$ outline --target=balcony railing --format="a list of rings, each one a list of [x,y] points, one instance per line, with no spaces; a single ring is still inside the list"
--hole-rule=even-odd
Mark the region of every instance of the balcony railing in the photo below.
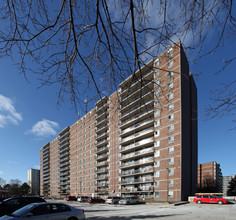
[[[150,168],[146,169],[142,169],[129,171],[123,172],[118,175],[122,176],[131,176],[138,175],[146,173],[150,173],[154,172],[153,168]]]
[[[108,161],[101,161],[103,162],[99,162],[95,165],[98,167],[103,166],[108,164]]]
[[[127,116],[133,112],[135,112],[137,110],[142,108],[143,107],[147,106],[153,102],[154,100],[155,99],[150,99],[145,102],[137,105],[130,109],[129,109],[121,114],[121,119]]]
[[[126,180],[122,180],[121,183],[122,184],[135,184],[140,183],[153,182],[153,177],[145,177],[141,178],[135,179]]]
[[[133,193],[148,192],[153,192],[154,188],[152,187],[137,187],[139,188],[134,187],[136,188],[127,189],[123,189],[122,188],[121,193]]]
[[[151,122],[155,123],[153,121],[153,117],[152,117],[148,119],[147,119],[136,124],[128,128],[123,130],[122,132],[121,130],[121,135],[131,131],[138,128]]]
[[[121,91],[121,93],[123,93],[129,89],[130,89],[130,82],[128,84],[128,81],[126,81],[130,79],[128,79],[120,84],[120,87],[122,87],[126,85],[126,84],[129,85],[129,86]],[[140,83],[141,83],[141,80],[139,76],[137,76],[139,77],[134,80],[132,79],[131,86],[132,88],[135,84]],[[151,74],[152,74],[154,73],[150,70],[148,71],[147,71],[143,74],[142,75],[142,76],[143,81],[145,77]]]
[[[139,165],[148,163],[152,163],[153,162],[153,158],[150,158],[146,159],[142,159],[137,161],[127,162],[119,166],[121,167],[121,168],[134,166],[135,165]]]
[[[152,107],[144,110],[146,111],[144,112],[143,112],[136,114],[132,117],[124,121],[119,123],[120,128],[121,127],[124,126],[124,125],[129,123],[130,122],[131,122],[136,119],[138,119],[147,114],[149,114],[153,112],[153,108]]]
[[[120,147],[122,146],[119,147],[119,152],[123,152],[136,148],[140,146],[142,146],[146,144],[153,143],[154,139],[153,141],[153,138],[147,138],[145,139],[144,139],[140,141],[124,146]]]
[[[124,155],[120,157],[120,160],[126,159],[138,156],[141,155],[139,156],[149,153],[153,153],[154,152],[154,148],[152,147],[147,149],[146,149],[131,153]]]
[[[148,128],[139,132],[134,134],[122,139],[120,143],[121,143],[121,144],[133,139],[144,135],[147,134],[152,133],[150,132],[154,132],[153,126],[152,128]]]
[[[107,138],[104,139],[100,141],[95,142],[95,146],[97,147],[101,145],[106,143],[107,142]]]
[[[131,98],[133,99],[123,105],[122,106],[122,111],[124,109],[133,103],[139,100],[144,98],[148,93],[149,95],[151,91],[146,91],[144,92],[140,95],[136,95],[136,96]]]
[[[153,82],[153,80],[146,80],[148,81],[144,81],[142,85],[144,87],[140,87],[133,90],[135,91],[132,91],[132,92],[127,95],[129,96],[125,96],[121,101],[122,102],[129,99],[130,97],[136,93],[137,93],[141,90],[140,89],[144,88],[147,84],[149,84]]]

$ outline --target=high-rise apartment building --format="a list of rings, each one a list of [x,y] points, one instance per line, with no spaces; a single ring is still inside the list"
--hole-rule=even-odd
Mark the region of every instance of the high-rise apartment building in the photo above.
[[[222,184],[223,191],[223,195],[226,196],[227,196],[227,192],[229,188],[229,184],[234,177],[235,179],[235,175],[230,175],[232,176],[223,176],[223,186]]]
[[[129,196],[138,196],[146,200],[169,201],[186,200],[188,195],[192,195],[196,191],[197,181],[197,91],[193,77],[189,72],[189,66],[182,47],[179,42],[165,52],[156,59],[149,62],[119,85],[119,89],[108,97],[104,97],[96,103],[95,107],[71,126],[64,129],[60,132],[57,138],[43,146],[40,152],[41,158],[41,193],[55,197],[63,197],[69,194],[73,195],[104,196],[112,195]]]
[[[212,190],[216,193],[222,193],[222,182],[223,178],[220,166],[220,164],[215,162],[211,162],[200,164],[198,164],[198,187],[200,192],[202,192],[208,190]]]
[[[33,195],[40,195],[40,170],[36,169],[30,169],[29,171],[28,169],[27,176],[28,180],[28,184],[30,187],[30,193]]]

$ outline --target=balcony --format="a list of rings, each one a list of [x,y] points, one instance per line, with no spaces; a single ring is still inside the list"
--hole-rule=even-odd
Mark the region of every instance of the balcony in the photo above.
[[[148,158],[146,159],[142,159],[137,161],[133,161],[124,163],[121,165],[120,164],[120,168],[127,168],[136,167],[137,165],[140,166],[140,165],[153,164],[153,158]]]
[[[144,139],[140,141],[124,146],[120,147],[122,146],[119,147],[119,152],[122,153],[129,152],[135,149],[142,147],[147,146],[154,143],[152,142],[154,141],[153,138],[147,138],[145,139]]]
[[[50,155],[49,150],[47,153],[43,154],[43,160],[49,157],[50,157]]]
[[[59,157],[60,159],[64,157],[69,155],[69,151],[67,151],[61,154],[59,152]]]
[[[59,145],[59,150],[60,150],[66,146],[70,147],[69,146],[70,144],[69,140],[68,142],[65,142],[61,145]]]
[[[61,146],[59,146],[60,149],[59,154],[64,153],[62,152],[69,151],[70,150],[69,143],[67,143]],[[63,147],[64,146],[66,147]]]
[[[100,175],[95,178],[97,180],[102,180],[109,179],[109,175]]]
[[[132,117],[132,115],[135,115],[135,111],[136,113],[139,109],[139,113],[141,111],[146,111],[146,109],[150,109],[151,106],[153,109],[153,105],[154,99],[152,99],[154,98],[150,99],[143,103],[141,103],[137,105],[132,108],[127,110],[127,111],[122,113],[120,117],[120,120],[126,120],[124,119]]]
[[[123,189],[122,188],[121,193],[134,193],[149,192],[153,192],[154,190],[154,188],[152,187],[133,187],[135,188],[127,189]]]
[[[107,168],[99,168],[101,169],[96,169],[96,171],[95,171],[97,174],[102,173],[106,173],[110,170]]]
[[[59,149],[60,149],[66,145],[70,143],[70,137],[66,137],[68,138],[63,139],[63,141],[59,142]]]
[[[100,117],[104,116],[104,118],[107,111],[105,111],[107,110],[103,111],[98,114],[96,114],[95,118],[97,121]]]
[[[144,91],[143,90],[145,89],[149,91],[153,90],[153,80],[146,80],[148,81],[144,81],[141,88],[141,86],[139,86],[135,88],[134,87],[132,92],[127,94],[122,100],[121,98],[121,103],[126,101],[130,99],[131,97],[132,99],[132,96],[136,94],[137,96],[138,92],[140,95],[141,91],[143,95]]]
[[[97,141],[101,139],[102,139],[106,138],[107,134],[107,132],[104,132],[100,133],[100,134],[95,136]]]
[[[126,171],[119,174],[121,176],[133,176],[143,174],[153,173],[154,172],[153,168],[143,168],[145,169],[141,169],[130,171]]]
[[[105,193],[106,194],[110,191],[107,189],[96,189],[95,192],[97,193],[99,193],[102,194],[100,193],[104,194]]]
[[[49,162],[50,158],[49,157],[45,157],[47,158],[43,159],[43,164],[47,164],[45,163]]]
[[[65,166],[69,166],[71,164],[69,163],[71,162],[68,161],[64,162],[60,164],[59,165],[60,168]]]
[[[68,156],[62,158],[62,159],[59,160],[60,163],[65,162],[65,161],[69,161],[70,160],[70,157]],[[60,165],[62,165],[60,164]],[[60,167],[62,167],[60,166]]]
[[[136,102],[142,103],[141,102],[141,101],[153,99],[153,94],[151,94],[151,91],[147,91],[141,95],[138,95],[134,97],[131,98],[133,99],[128,102],[122,105],[121,110],[121,112],[123,112],[127,111],[128,106],[130,109],[133,105],[134,107]]]
[[[105,152],[108,151],[108,147],[106,146],[103,147],[95,149],[95,153],[100,154]]]
[[[62,138],[69,133],[70,127],[68,126],[62,130],[59,134],[60,138],[59,136],[59,139]]]
[[[149,107],[148,109],[145,109],[145,111],[140,113],[138,113],[133,116],[132,117],[125,120],[119,123],[119,126],[121,129],[126,126],[126,127],[130,125],[128,124],[134,123],[136,121],[142,120],[142,118],[148,115],[150,116],[148,117],[153,117],[153,107]]]
[[[129,153],[120,157],[120,159],[121,161],[128,160],[132,158],[134,159],[135,158],[146,156],[154,153],[154,149],[152,146],[151,148],[145,149],[131,153]]]
[[[107,123],[108,118],[106,117],[104,117],[99,120],[95,122],[95,126],[98,127],[103,124],[106,123]]]
[[[97,156],[95,156],[95,160],[99,161],[97,160],[103,160],[108,158],[108,154],[106,153],[102,154]]]
[[[107,130],[107,124],[103,125],[99,127],[96,128],[95,131],[97,133]]]
[[[108,165],[109,162],[107,161],[103,161],[101,162],[97,162],[96,167],[101,167],[107,165]]]
[[[96,141],[95,143],[96,148],[97,147],[107,144],[108,141],[106,137],[105,139],[100,140],[102,141]]]
[[[135,139],[143,137],[146,137],[152,134],[153,134],[154,130],[152,126],[151,128],[148,128],[143,130],[139,132],[129,136],[125,138],[122,138],[120,142],[120,144],[124,144],[128,142],[134,142]]]
[[[129,77],[119,85],[122,89],[121,94],[122,95],[128,90],[132,87],[139,85],[141,83],[140,74],[139,72],[135,73],[136,75],[135,79],[132,74],[130,77]],[[142,67],[142,78],[143,80],[147,80],[147,78],[149,78],[153,79],[153,74],[152,67],[151,67],[146,66]],[[144,71],[143,69],[144,67]]]
[[[110,186],[109,185],[111,184],[108,182],[98,182],[100,183],[96,183],[95,186],[100,187]]]
[[[153,117],[150,118],[145,120],[133,125],[134,126],[132,126],[121,131],[120,137],[121,136],[122,138],[125,134],[126,136],[130,133],[135,130],[139,128],[144,128],[151,127],[149,126],[154,124]]]
[[[135,184],[148,183],[153,182],[153,177],[142,177],[144,178],[133,179],[127,180],[123,180],[121,181],[121,185],[124,185],[133,184],[131,185]]]

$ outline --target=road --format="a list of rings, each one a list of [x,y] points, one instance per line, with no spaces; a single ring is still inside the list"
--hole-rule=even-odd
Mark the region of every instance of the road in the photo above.
[[[175,206],[171,204],[164,204],[144,205],[146,204],[138,205],[131,205],[127,206],[102,204],[92,204],[73,202],[66,202],[66,203],[78,208],[84,208],[86,217],[86,219],[93,220],[102,220],[100,219],[109,220],[139,220],[144,219],[148,220],[161,219],[169,220],[178,219],[191,219],[223,220],[236,220],[236,205],[234,204],[221,205],[215,204],[186,204],[178,206]]]

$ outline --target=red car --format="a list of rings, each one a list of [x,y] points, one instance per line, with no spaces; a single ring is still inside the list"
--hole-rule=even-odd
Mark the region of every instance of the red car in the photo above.
[[[194,202],[199,204],[204,203],[213,203],[224,204],[228,203],[228,200],[225,199],[221,197],[213,195],[197,195],[196,197],[195,195]]]
[[[88,203],[105,203],[105,200],[99,197],[89,197],[87,200]]]

